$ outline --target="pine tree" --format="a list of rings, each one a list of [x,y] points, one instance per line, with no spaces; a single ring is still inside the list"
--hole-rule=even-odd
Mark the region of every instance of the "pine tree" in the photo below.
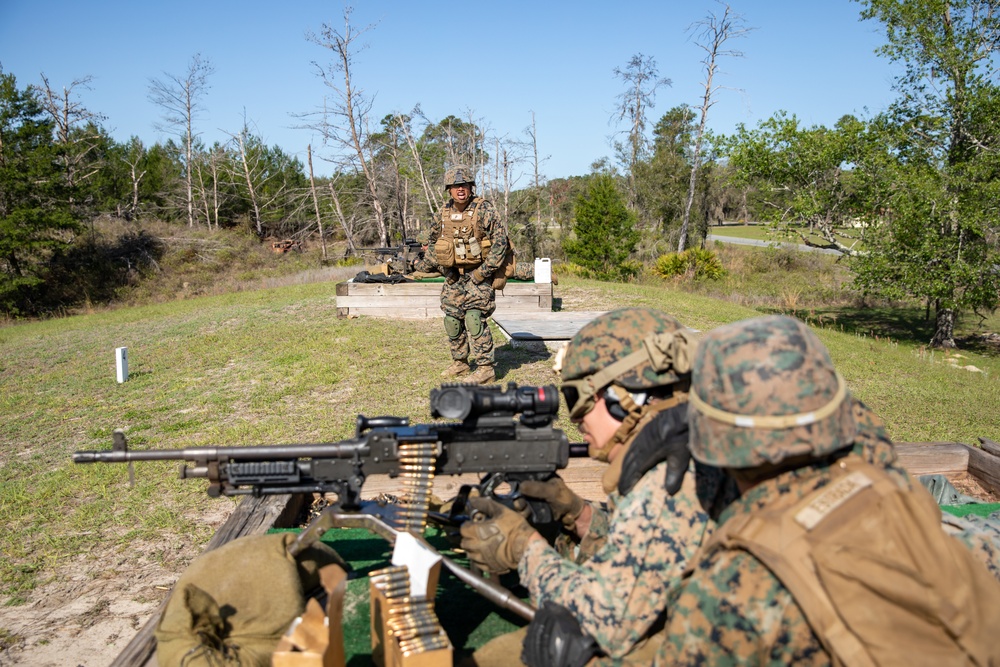
[[[14,76],[0,72],[0,310],[9,314],[29,313],[44,282],[45,263],[52,253],[68,246],[78,225],[71,215],[69,205],[71,201],[53,132],[53,123],[46,116],[34,90],[29,87],[19,90]]]
[[[575,206],[573,231],[576,237],[564,240],[563,247],[569,259],[593,273],[596,278],[608,280],[623,279],[629,274],[626,262],[639,240],[639,234],[636,230],[636,217],[627,207],[612,177],[607,174],[599,174],[593,178],[586,191],[578,197]]]

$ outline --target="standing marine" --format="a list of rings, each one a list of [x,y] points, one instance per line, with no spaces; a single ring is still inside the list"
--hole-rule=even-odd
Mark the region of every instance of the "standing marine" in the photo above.
[[[707,517],[700,509],[691,477],[680,487],[690,460],[687,450],[687,396],[695,334],[666,313],[646,308],[625,308],[605,314],[585,325],[568,344],[557,363],[563,396],[572,422],[578,425],[592,458],[609,463],[601,483],[608,494],[606,506],[582,500],[557,476],[546,482],[522,482],[519,489],[526,495],[547,500],[565,530],[553,547],[518,513],[484,497],[468,501],[484,520],[467,522],[461,527],[462,545],[472,562],[493,573],[516,569],[539,612],[530,630],[500,636],[479,649],[472,658],[478,666],[515,664],[527,633],[531,640],[522,660],[530,665],[561,667],[588,652],[599,655],[599,664],[649,664],[655,654],[654,639],[670,596],[707,530]],[[574,637],[562,632],[568,625],[575,626]],[[568,646],[580,647],[577,652],[561,650]]]
[[[894,451],[876,417],[851,394],[822,343],[804,323],[783,315],[740,321],[705,334],[694,357],[690,398],[690,446],[697,470],[721,470],[738,484],[739,498],[720,502],[702,486],[705,475],[696,475],[696,487],[706,509],[718,521],[712,534],[692,561],[678,597],[671,606],[657,665],[837,665],[1000,664],[995,624],[1000,615],[1000,584],[971,550],[942,529],[941,512],[931,495],[897,465]]]
[[[441,294],[441,307],[444,312],[444,325],[448,337],[452,363],[441,375],[445,378],[462,378],[466,382],[490,383],[496,380],[494,342],[487,320],[496,309],[495,289],[501,289],[506,281],[506,268],[513,260],[505,223],[491,203],[475,194],[474,172],[466,166],[455,165],[447,169],[444,184],[450,200],[442,207],[440,222],[432,227],[422,271],[438,271],[446,278]],[[473,373],[469,362],[474,360],[476,367]]]

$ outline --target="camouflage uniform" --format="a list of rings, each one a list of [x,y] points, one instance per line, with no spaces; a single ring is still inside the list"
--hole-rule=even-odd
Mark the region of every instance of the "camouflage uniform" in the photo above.
[[[650,664],[655,646],[649,642],[656,635],[657,625],[688,561],[697,550],[709,526],[708,517],[700,508],[690,475],[679,493],[671,497],[665,485],[669,463],[662,461],[644,471],[624,493],[619,482],[624,461],[633,445],[666,406],[675,407],[686,400],[688,352],[695,344],[677,320],[656,311],[631,307],[603,315],[582,328],[568,345],[560,359],[564,391],[572,381],[585,379],[602,388],[608,383],[630,396],[663,390],[663,398],[643,405],[624,399],[628,413],[610,443],[591,447],[591,456],[605,461],[612,445],[623,445],[601,481],[609,494],[606,511],[594,502],[588,531],[571,557],[540,540],[530,542],[518,564],[519,577],[537,607],[550,600],[570,611],[585,633],[593,637],[606,655],[594,664]],[[507,651],[495,647],[492,652],[507,659],[501,664],[511,664],[511,651],[519,651],[523,632],[503,639]],[[601,371],[635,354],[640,360],[610,377],[602,377]],[[566,400],[572,414],[584,399]],[[654,362],[650,361],[651,349],[659,349],[663,354]],[[477,654],[478,665],[495,664]]]
[[[700,508],[694,493],[693,476],[689,475],[679,495],[670,498],[663,486],[667,463],[660,463],[645,474],[628,495],[622,496],[615,491],[609,495],[607,515],[592,520],[588,539],[597,539],[603,544],[586,563],[578,563],[565,559],[546,543],[536,542],[530,544],[519,565],[520,580],[526,585],[536,606],[550,599],[571,611],[585,632],[593,637],[613,662],[626,656],[651,635],[651,631],[679,582],[685,566],[701,544],[709,519]]]
[[[749,320],[717,329],[703,339],[692,370],[691,451],[698,463],[723,467],[752,485],[719,514],[717,536],[724,536],[730,528],[791,506],[820,488],[834,488],[834,482],[854,457],[885,473],[891,485],[906,490],[903,496],[923,493],[897,464],[895,452],[879,419],[862,404],[843,392],[843,380],[836,376],[826,350],[811,331],[792,318],[776,316]],[[711,543],[698,554],[671,607],[657,664],[668,665],[796,664],[815,665],[835,664],[824,642],[843,647],[834,634],[817,636],[800,604],[813,605],[813,600],[797,600],[774,572],[750,551]],[[989,577],[976,576],[977,586],[989,585]]]
[[[450,199],[443,209],[439,221],[432,229],[424,259],[419,263],[418,270],[428,272],[439,271],[447,280],[441,292],[441,308],[445,314],[447,327],[451,317],[453,329],[448,331],[451,356],[454,361],[466,361],[473,357],[481,366],[494,366],[494,344],[487,318],[496,310],[495,293],[491,283],[491,277],[504,260],[509,248],[506,226],[495,208],[489,201],[473,195],[465,210],[475,210],[482,237],[490,240],[491,245],[481,265],[474,271],[460,271],[454,267],[448,268],[440,266],[435,250],[435,244],[441,236],[444,222],[454,210],[454,200]],[[462,178],[462,167],[450,169],[446,187],[456,180],[455,172]],[[486,278],[476,283],[476,270]],[[466,170],[464,178],[474,184],[470,173]]]
[[[528,281],[534,281],[534,264],[528,261],[517,261],[515,264],[514,274],[510,277],[515,280]]]

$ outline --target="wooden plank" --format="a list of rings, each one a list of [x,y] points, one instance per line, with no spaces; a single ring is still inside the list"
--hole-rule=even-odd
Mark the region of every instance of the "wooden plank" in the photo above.
[[[558,473],[566,482],[568,486],[584,499],[598,502],[606,500],[607,496],[601,485],[601,478],[608,465],[587,457],[576,457],[570,459],[568,467]],[[462,484],[475,484],[479,482],[479,474],[468,473],[461,475],[449,475],[435,476],[432,482],[432,493],[442,500],[447,500],[456,496]],[[366,477],[363,489],[363,498],[372,499],[382,493],[397,496],[403,495],[403,484],[401,478],[391,478],[386,475],[371,475]]]
[[[968,471],[982,486],[993,494],[1000,495],[1000,457],[984,449],[966,446],[969,451]]]
[[[352,296],[367,295],[390,295],[439,296],[442,289],[443,283],[400,283],[396,284],[380,283],[361,283],[345,282],[337,284],[337,295],[348,295]],[[552,293],[552,284],[516,283],[509,283],[505,289],[497,292],[498,297],[521,296],[538,296]]]
[[[442,283],[408,283],[392,284],[343,282],[337,285],[337,300],[338,316],[345,317],[365,316],[407,319],[421,319],[443,316],[440,306],[440,295]],[[497,314],[522,312],[526,313],[541,312],[551,312],[552,284],[518,283],[509,283],[505,290],[497,292]]]
[[[1000,457],[1000,443],[984,437],[979,438],[982,450],[983,450],[993,455]]]
[[[205,553],[245,535],[261,534],[273,527],[290,526],[303,501],[302,496],[277,495],[258,498],[246,496],[206,546]],[[154,632],[169,599],[169,594],[150,618],[111,664],[111,667],[150,667],[157,664],[155,657],[156,643]]]
[[[959,443],[896,443],[895,448],[901,464],[913,477],[930,474],[942,474],[947,475],[964,473],[968,470],[969,462],[969,446]]]
[[[560,311],[549,313],[538,313],[525,315],[495,316],[494,319],[507,337],[513,340],[540,340],[544,341],[555,340],[569,340],[586,324],[607,311]]]

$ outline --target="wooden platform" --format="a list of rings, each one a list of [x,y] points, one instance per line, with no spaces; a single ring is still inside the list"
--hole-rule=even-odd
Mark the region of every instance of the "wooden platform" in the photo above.
[[[547,313],[514,312],[494,314],[493,319],[507,338],[515,347],[522,346],[543,345],[550,349],[558,348],[565,344],[586,324],[607,311],[559,311]]]
[[[338,316],[343,317],[369,316],[402,319],[421,319],[443,317],[440,302],[442,282],[415,281],[406,283],[392,284],[341,282],[336,285],[336,297]],[[497,308],[494,316],[518,313],[543,313],[552,311],[553,287],[552,283],[508,282],[505,289],[496,293]]]

